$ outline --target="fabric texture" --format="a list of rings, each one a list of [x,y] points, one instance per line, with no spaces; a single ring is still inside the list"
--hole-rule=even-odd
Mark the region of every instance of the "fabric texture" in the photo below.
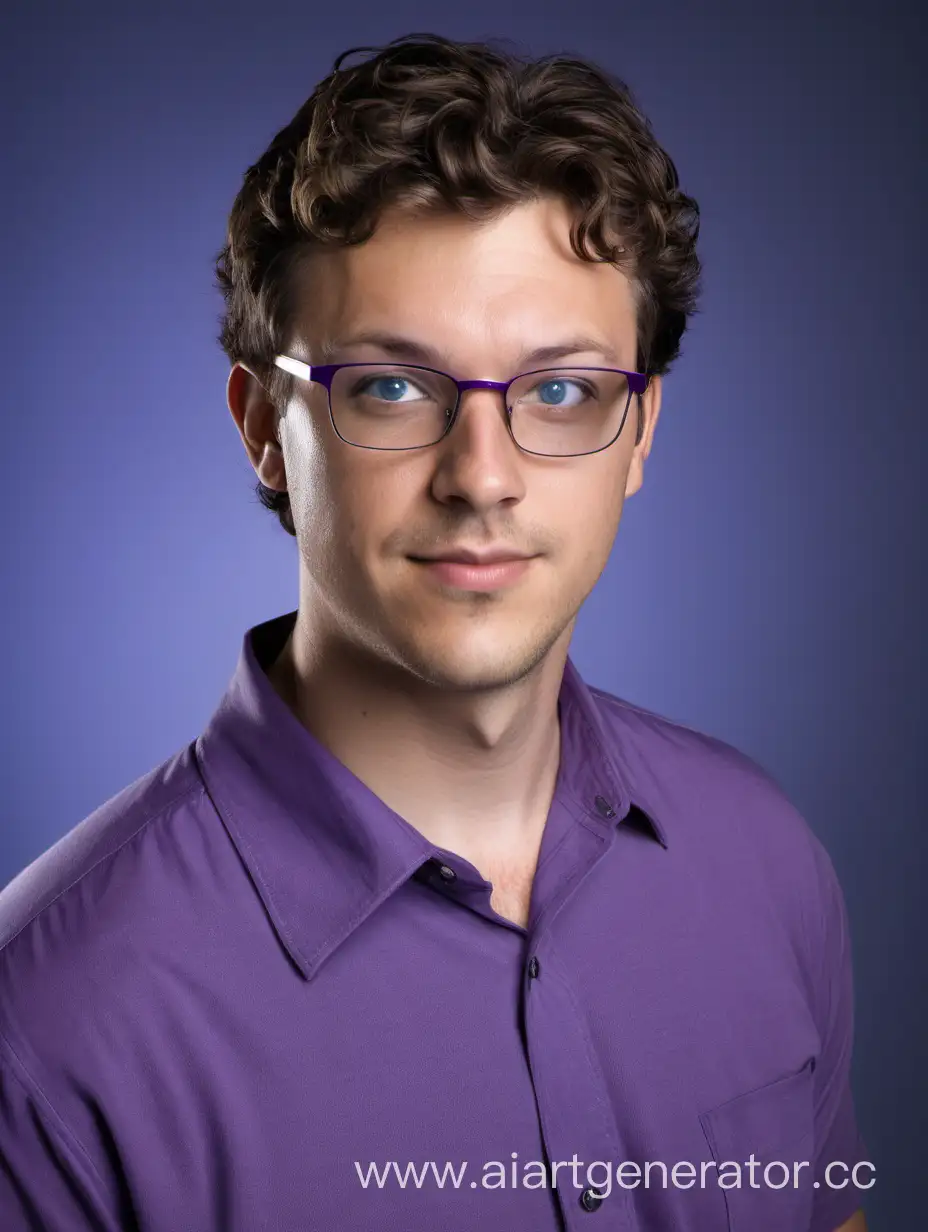
[[[547,1232],[587,1228],[681,1232],[834,1232],[862,1203],[846,1172],[824,1168],[866,1160],[849,1084],[854,1012],[850,936],[844,901],[828,853],[770,775],[734,747],[586,685],[568,660],[560,697],[561,761],[524,930],[492,910],[489,883],[464,858],[435,846],[387,806],[302,728],[264,674],[293,628],[294,611],[249,629],[229,687],[202,736],[89,815],[0,893],[0,1225],[5,1232],[140,1229],[150,1232],[294,1232],[309,1229]],[[762,1179],[768,1161],[785,1162],[791,1183],[777,1190]],[[726,1160],[742,1163],[741,1187],[719,1184]]]

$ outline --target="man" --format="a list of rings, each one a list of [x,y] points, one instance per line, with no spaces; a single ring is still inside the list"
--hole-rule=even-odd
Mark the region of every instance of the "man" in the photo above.
[[[697,211],[624,87],[590,65],[563,57],[524,65],[490,48],[423,36],[397,40],[366,62],[328,77],[245,177],[217,269],[227,304],[221,339],[232,364],[227,400],[267,504],[297,541],[299,608],[249,630],[229,689],[202,737],[90,816],[4,891],[0,975],[0,1225],[6,1229],[505,1229],[648,1228],[724,1232],[861,1232],[860,1191],[872,1182],[851,1096],[852,992],[847,914],[828,854],[769,777],[735,749],[586,685],[567,657],[577,612],[605,566],[626,499],[641,488],[668,370],[695,302]]]

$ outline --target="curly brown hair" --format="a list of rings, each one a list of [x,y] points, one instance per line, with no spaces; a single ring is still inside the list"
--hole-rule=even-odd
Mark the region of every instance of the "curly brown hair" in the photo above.
[[[572,207],[571,247],[580,258],[613,263],[630,277],[637,311],[637,369],[663,375],[678,355],[688,316],[696,311],[701,269],[696,250],[700,215],[696,200],[680,191],[676,166],[657,141],[626,84],[587,60],[559,54],[533,59],[501,49],[499,40],[464,43],[431,34],[409,34],[380,47],[356,47],[339,54],[327,76],[246,173],[229,218],[227,240],[216,260],[216,281],[225,301],[218,341],[232,363],[243,361],[256,372],[282,415],[292,378],[272,365],[293,320],[294,273],[302,257],[316,248],[364,243],[370,238],[384,209],[396,205],[445,209],[482,220],[543,195],[558,195]],[[288,494],[257,483],[257,498],[295,535]],[[358,52],[374,52],[371,57],[346,69],[341,63]]]

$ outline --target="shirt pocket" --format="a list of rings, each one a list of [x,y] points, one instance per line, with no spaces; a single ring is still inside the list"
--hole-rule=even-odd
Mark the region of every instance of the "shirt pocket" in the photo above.
[[[700,1114],[700,1121],[717,1167],[714,1174],[725,1201],[730,1232],[807,1232],[812,1216],[814,1193],[814,1118],[813,1081],[814,1059],[810,1059],[800,1070],[750,1090]],[[740,1166],[740,1186],[729,1188],[736,1176],[732,1163]],[[748,1167],[752,1153],[759,1165]],[[808,1160],[808,1167],[795,1167]],[[707,1173],[707,1186],[712,1174]]]

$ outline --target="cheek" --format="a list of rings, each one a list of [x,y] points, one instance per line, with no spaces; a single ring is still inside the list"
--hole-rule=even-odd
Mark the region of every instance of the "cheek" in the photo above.
[[[304,417],[290,427],[285,438],[285,459],[288,491],[298,538],[303,543],[304,553],[316,557],[325,552],[334,537],[338,523],[337,513],[337,474],[327,453],[328,443],[321,440],[321,432],[304,412]]]
[[[298,442],[294,457],[297,498],[294,506],[298,534],[305,538],[304,555],[333,575],[375,569],[385,541],[401,527],[416,525],[416,477],[400,470],[395,460],[358,450],[337,441],[331,444],[308,436]]]
[[[563,512],[562,532],[566,541],[572,544],[572,555],[579,570],[600,572],[608,557],[615,537],[623,506],[624,480],[620,483],[612,468],[606,474],[589,476],[582,482],[561,493],[559,502]]]

